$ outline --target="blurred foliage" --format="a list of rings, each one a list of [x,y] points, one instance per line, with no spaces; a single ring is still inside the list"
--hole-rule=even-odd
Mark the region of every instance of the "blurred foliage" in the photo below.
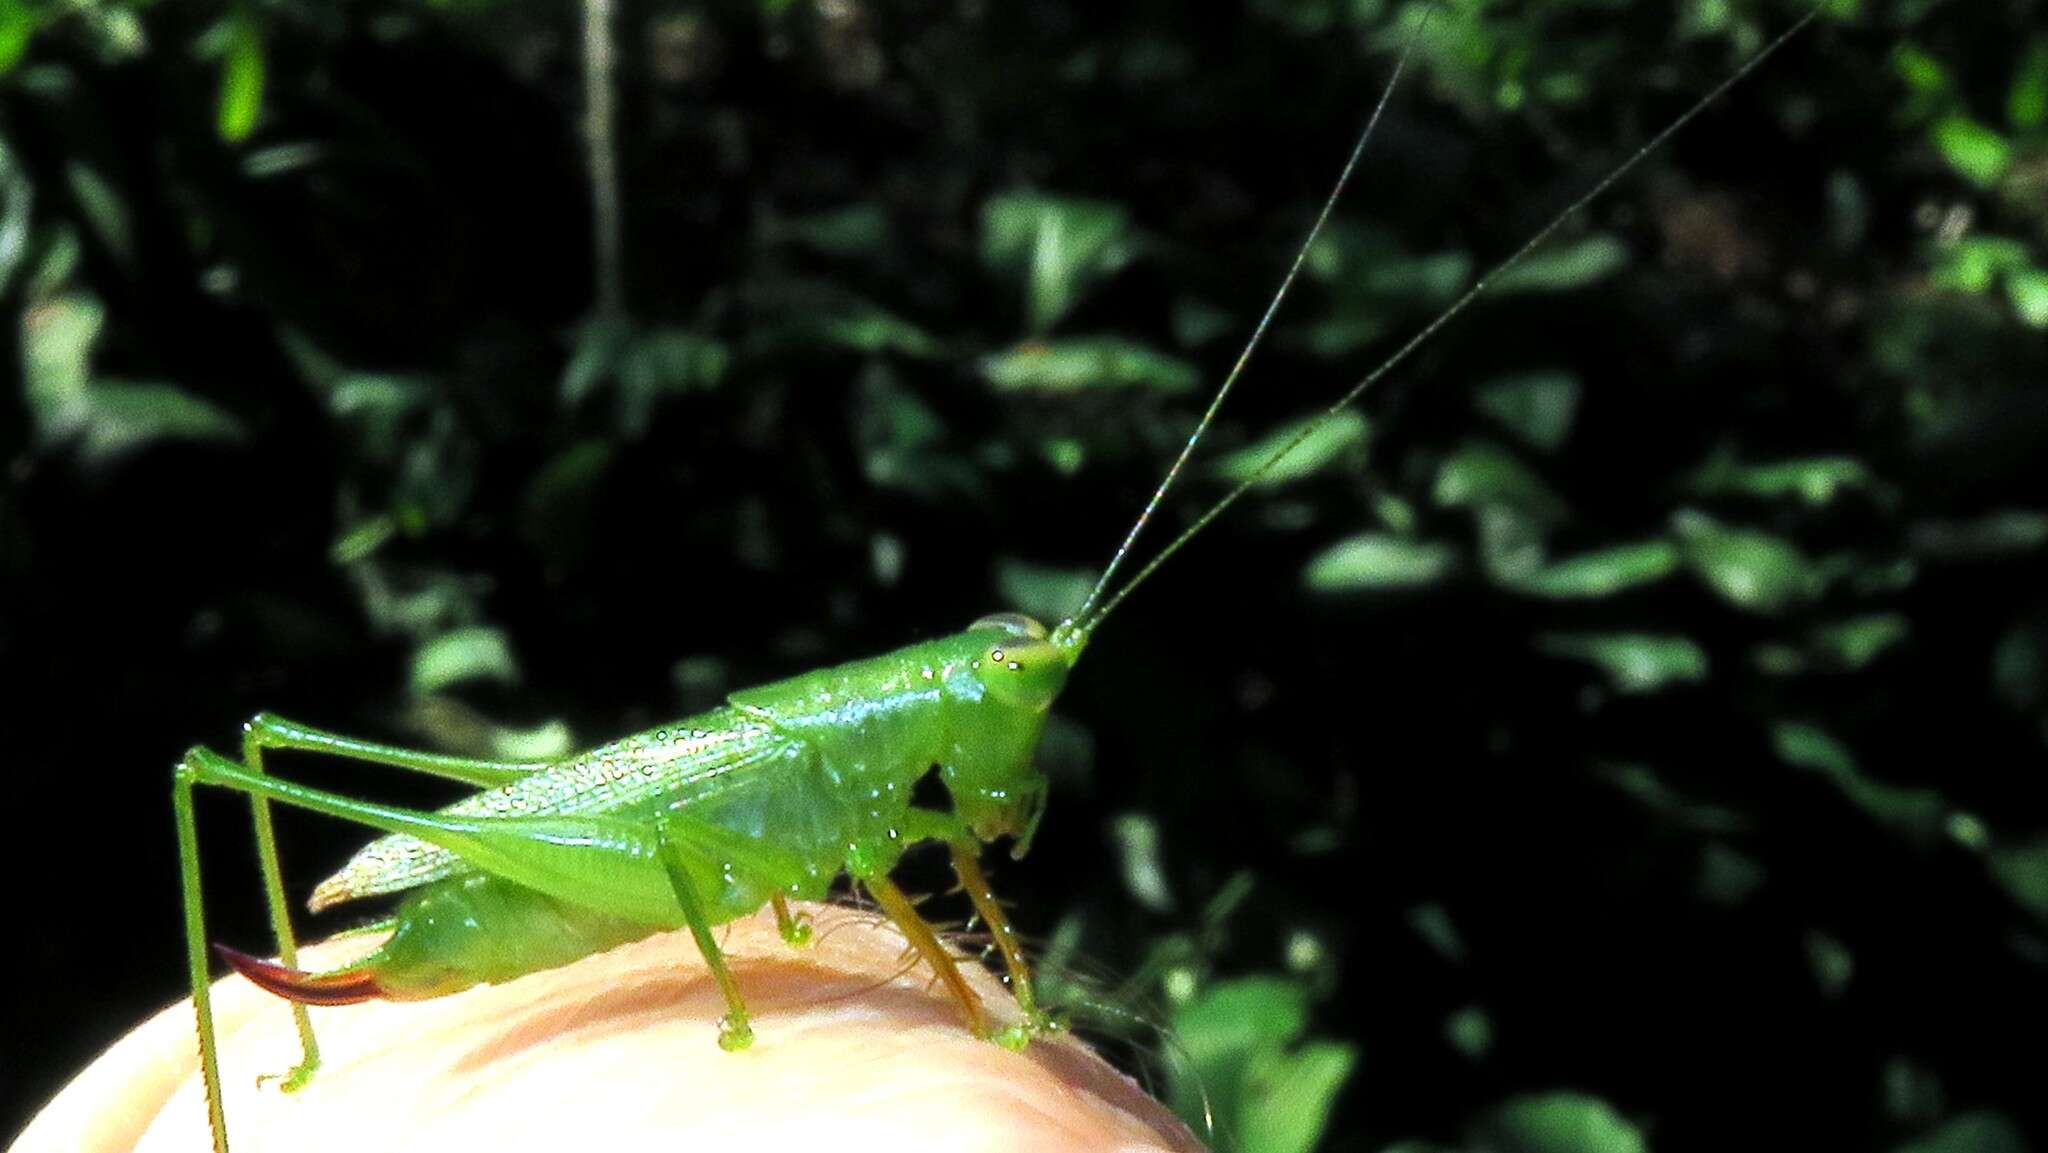
[[[132,881],[112,919],[37,886],[20,895],[28,989],[103,981],[102,1015],[15,998],[4,1033],[43,1039],[10,1103],[22,1109],[178,982],[162,766],[260,708],[459,751],[542,757],[716,703],[733,688],[951,629],[994,607],[1070,612],[1233,358],[1403,45],[1416,50],[1360,178],[1162,529],[1193,517],[1540,225],[1804,10],[1802,1],[1253,0],[1238,6],[644,0],[609,31],[621,217],[602,221],[582,139],[584,12],[525,0],[0,0],[0,298],[20,375],[0,423],[0,659],[20,812],[68,815],[90,780],[95,853]],[[1232,1150],[1624,1151],[1802,1143],[1918,1151],[2020,1151],[2048,1140],[2032,1052],[2048,1019],[2048,390],[2048,42],[2028,4],[1828,0],[1824,19],[1525,263],[1355,410],[1323,425],[1103,631],[1046,737],[1056,797],[1036,854],[997,882],[1046,940],[1050,985],[1097,967],[1131,1022],[1164,1030],[1158,1090]],[[234,894],[247,849],[209,829],[221,935],[261,940],[260,913]],[[287,866],[301,880],[339,860],[354,832],[294,824]],[[606,226],[627,238],[620,267],[597,267],[589,237]],[[24,862],[81,844],[16,834]],[[417,783],[347,781],[417,802]]]

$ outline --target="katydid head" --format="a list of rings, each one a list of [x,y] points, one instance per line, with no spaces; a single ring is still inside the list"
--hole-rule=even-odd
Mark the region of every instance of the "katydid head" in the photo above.
[[[969,633],[991,634],[970,666],[988,695],[1008,705],[1041,712],[1048,708],[1064,686],[1072,662],[1070,651],[1057,645],[1042,623],[1021,613],[1002,613],[983,617],[970,626]]]
[[[955,813],[982,842],[1014,837],[1013,856],[1026,853],[1045,805],[1046,780],[1033,764],[1033,755],[1051,705],[1065,685],[1073,650],[1059,646],[1043,624],[1020,613],[999,613],[976,620],[959,639],[964,645],[949,681],[948,751],[939,764]]]

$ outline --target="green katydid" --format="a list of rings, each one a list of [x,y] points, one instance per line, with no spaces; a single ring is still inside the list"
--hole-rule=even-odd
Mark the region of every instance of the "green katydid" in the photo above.
[[[809,928],[788,902],[823,898],[842,872],[868,891],[958,1002],[970,1029],[1010,1047],[1055,1026],[1036,1002],[1023,952],[978,863],[984,844],[1011,837],[1017,857],[1028,849],[1046,802],[1047,785],[1032,759],[1050,708],[1105,619],[1164,564],[1289,455],[1467,307],[1489,285],[1819,15],[1809,11],[1531,237],[1212,505],[1120,586],[1112,583],[1245,369],[1355,169],[1402,68],[1389,82],[1286,277],[1184,446],[1139,513],[1079,611],[1050,629],[1018,613],[988,615],[959,633],[735,693],[719,708],[564,759],[531,763],[476,760],[376,744],[262,715],[245,724],[240,761],[197,747],[176,766],[174,784],[189,973],[215,1150],[226,1153],[193,805],[194,786],[216,787],[250,797],[278,960],[219,950],[244,977],[293,1001],[304,1056],[284,1085],[301,1085],[319,1066],[318,1048],[304,1005],[433,997],[554,967],[664,929],[688,928],[728,1006],[717,1040],[731,1050],[754,1040],[743,991],[730,973],[711,929],[771,904],[786,941],[801,945]],[[385,939],[364,957],[331,972],[301,972],[276,853],[272,801],[355,822],[383,833],[313,891],[314,911],[356,899],[397,894]],[[890,872],[910,846],[939,841],[1002,957],[1021,1018],[999,1028]],[[437,812],[409,810],[301,786],[267,774],[264,756],[275,751],[310,751],[448,778],[480,791]],[[913,788],[936,765],[950,802],[944,811],[912,805]]]

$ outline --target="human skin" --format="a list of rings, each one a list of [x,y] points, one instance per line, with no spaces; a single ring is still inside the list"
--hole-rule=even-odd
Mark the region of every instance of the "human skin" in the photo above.
[[[371,1003],[312,1011],[325,1063],[310,1085],[288,1094],[256,1078],[288,1069],[299,1057],[285,1004],[234,976],[214,985],[227,1116],[235,1153],[489,1149],[496,1153],[655,1149],[887,1151],[927,1148],[1018,1151],[1200,1150],[1202,1145],[1162,1106],[1071,1036],[1050,1036],[1016,1053],[975,1037],[922,965],[910,966],[903,937],[870,913],[813,905],[814,941],[796,949],[784,943],[766,912],[719,930],[758,1033],[750,1050],[728,1054],[715,1043],[723,1004],[687,933],[665,933],[552,971],[429,1001]],[[144,1023],[104,1053],[41,1111],[9,1153],[200,1153],[210,1148],[189,1003],[178,1003]],[[999,1021],[1012,1018],[1015,1007],[999,980],[971,963],[966,973]],[[309,967],[332,966],[368,944],[343,939],[301,953]]]

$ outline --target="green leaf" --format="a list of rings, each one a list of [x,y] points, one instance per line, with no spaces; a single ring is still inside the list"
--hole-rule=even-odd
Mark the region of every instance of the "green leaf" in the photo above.
[[[1696,802],[1668,786],[1653,769],[1642,765],[1607,765],[1594,770],[1597,776],[1626,794],[1662,818],[1676,825],[1699,832],[1723,834],[1741,832],[1749,827],[1750,821],[1739,813],[1721,807]]]
[[[396,519],[388,514],[381,514],[361,521],[349,528],[330,546],[329,555],[332,562],[338,566],[347,566],[359,563],[373,555],[399,531]]]
[[[1677,685],[1704,681],[1709,673],[1709,658],[1700,646],[1684,636],[1632,633],[1548,634],[1537,637],[1537,649],[1550,655],[1589,662],[1599,668],[1618,693],[1643,695]]]
[[[1003,604],[1046,622],[1062,620],[1078,610],[1093,586],[1097,574],[1089,570],[1045,566],[1014,559],[1003,559],[997,565],[997,588]]]
[[[1940,560],[1986,560],[2035,549],[2048,542],[2048,513],[2027,509],[2005,509],[1966,521],[1928,521],[1910,526],[1907,536],[1909,547],[1918,554]]]
[[[1943,250],[1930,278],[1933,285],[1941,290],[1976,295],[1989,292],[2001,277],[2031,267],[2031,250],[2024,241],[1998,235],[1975,235],[1961,238]]]
[[[1722,449],[1688,479],[1688,489],[1699,495],[1737,494],[1767,499],[1795,498],[1815,507],[1830,504],[1844,489],[1869,487],[1874,480],[1863,463],[1848,457],[1818,457],[1749,464],[1739,462],[1731,450]]]
[[[1832,999],[1840,997],[1854,977],[1855,964],[1853,955],[1845,943],[1832,935],[1810,930],[1804,940],[1808,963],[1823,996]]]
[[[731,356],[726,346],[717,340],[683,328],[655,328],[628,341],[617,364],[619,426],[630,437],[642,436],[650,429],[655,411],[667,396],[712,389],[722,380]]]
[[[126,207],[113,187],[95,171],[80,161],[74,160],[65,164],[65,176],[81,213],[105,247],[117,257],[125,261],[132,257],[132,231]]]
[[[1112,835],[1118,847],[1125,889],[1138,904],[1155,913],[1164,914],[1174,911],[1175,903],[1161,858],[1161,837],[1157,820],[1142,814],[1125,814],[1116,818],[1112,824]]]
[[[1910,43],[1901,43],[1894,47],[1891,57],[1894,71],[1909,87],[1920,93],[1933,94],[1945,91],[1949,85],[1948,74],[1938,60]]]
[[[1457,569],[1456,553],[1447,545],[1413,541],[1385,534],[1369,533],[1342,540],[1311,559],[1304,571],[1304,581],[1311,590],[1328,593],[1416,588],[1439,582]]]
[[[2009,272],[2005,279],[2008,299],[2018,317],[2028,326],[2037,329],[2048,328],[2048,269],[2030,267]]]
[[[1646,1153],[1648,1147],[1641,1130],[1600,1099],[1576,1093],[1554,1093],[1513,1098],[1498,1108],[1481,1126],[1483,1146],[1496,1153]]]
[[[1029,331],[1044,334],[1063,318],[1094,283],[1124,267],[1136,253],[1128,212],[1115,204],[1031,193],[1009,193],[992,198],[982,209],[982,253],[985,264],[996,273],[1022,277]]]
[[[1937,121],[1930,130],[1933,144],[1954,171],[1976,185],[1987,188],[1999,182],[2011,165],[2012,147],[2005,137],[1988,127],[1961,115],[1950,115]]]
[[[1309,1153],[1324,1132],[1338,1093],[1356,1065],[1355,1048],[1330,1042],[1297,1043],[1307,1030],[1307,994],[1294,983],[1275,978],[1248,978],[1219,984],[1176,1010],[1172,1023],[1193,1073],[1175,1077],[1173,1097],[1183,1116],[1200,1113],[1198,1086],[1206,1090],[1221,1132],[1234,1135],[1239,1153]]]
[[[83,429],[90,416],[91,358],[106,319],[98,299],[82,294],[64,294],[28,306],[21,315],[23,386],[30,411],[37,423],[39,438],[46,444],[68,438]]]
[[[2007,124],[2018,133],[2030,133],[2048,124],[2048,38],[2037,37],[2021,60],[2007,98]]]
[[[1994,849],[1989,856],[1989,864],[1993,876],[2007,891],[2014,901],[2043,921],[2048,923],[2048,837],[2039,837],[2022,845]]]
[[[1348,456],[1362,461],[1362,447],[1368,439],[1369,429],[1366,417],[1348,408],[1328,417],[1306,417],[1283,426],[1256,442],[1226,455],[1216,466],[1217,474],[1229,481],[1241,483],[1256,477],[1261,487],[1275,487],[1309,476]],[[1301,441],[1261,474],[1259,470],[1274,455],[1300,437]],[[1325,421],[1317,428],[1317,420]]]
[[[1510,587],[1521,593],[1558,599],[1580,599],[1601,598],[1665,579],[1680,568],[1680,550],[1668,541],[1654,540],[1610,547],[1557,561],[1513,582]]]
[[[1564,372],[1545,372],[1505,378],[1487,384],[1478,391],[1476,403],[1479,409],[1513,431],[1521,440],[1540,451],[1553,453],[1563,445],[1575,420],[1581,389],[1577,376]]]
[[[1446,1020],[1444,1026],[1445,1040],[1451,1047],[1469,1060],[1477,1061],[1483,1059],[1492,1048],[1494,1041],[1493,1025],[1489,1016],[1483,1008],[1475,1005],[1462,1008],[1452,1013]]]
[[[261,28],[253,10],[245,6],[237,9],[230,19],[217,108],[217,130],[222,140],[233,144],[246,139],[254,130],[262,105],[266,71]]]
[[[1684,561],[1707,586],[1735,606],[1754,613],[1775,614],[1814,598],[1826,582],[1816,567],[1796,546],[1778,537],[1760,532],[1725,528],[1703,514],[1687,510],[1674,517],[1674,528],[1682,540]]]
[[[199,442],[240,440],[244,434],[239,420],[210,402],[164,382],[124,382],[101,379],[89,390],[90,410],[81,445],[81,455],[90,462],[104,462],[156,441],[170,440]]]
[[[769,239],[779,239],[784,236],[816,251],[839,258],[872,258],[883,252],[891,242],[888,220],[879,204],[860,202],[839,209],[798,218],[766,229]]]
[[[1629,249],[1618,239],[1608,234],[1595,234],[1572,243],[1537,252],[1496,276],[1491,285],[1496,295],[1523,292],[1558,292],[1579,289],[1614,275],[1629,263]]]
[[[424,695],[438,692],[458,684],[478,680],[489,680],[508,684],[517,682],[520,673],[503,630],[486,626],[472,626],[441,634],[423,643],[414,654],[411,672],[411,688],[417,694]]]
[[[2019,1128],[2003,1114],[1987,1111],[1975,1111],[1956,1116],[1922,1137],[1896,1147],[1892,1153],[2028,1153],[2029,1146]]]
[[[46,16],[18,0],[10,0],[0,6],[0,78],[12,73],[24,55],[30,40]]]
[[[1871,780],[1860,772],[1852,752],[1819,727],[1797,721],[1781,721],[1772,728],[1772,739],[1779,758],[1794,766],[1817,772],[1830,779],[1848,801],[1880,825],[1923,845],[1934,843],[1948,831],[1949,805],[1935,790],[1902,787]]]
[[[1064,394],[1095,388],[1147,388],[1170,395],[1191,392],[1199,381],[1199,373],[1189,362],[1113,336],[1028,342],[985,358],[980,367],[985,378],[1000,391]]]
[[[1855,759],[1849,750],[1821,729],[1808,724],[1796,722],[1780,722],[1772,730],[1773,743],[1780,758],[1792,765],[1817,771],[1838,779],[1853,775],[1857,772]]]
[[[1904,640],[1910,633],[1910,622],[1899,614],[1873,614],[1821,626],[1814,631],[1811,647],[1831,660],[1835,667],[1850,671],[1861,671],[1886,650]]]
[[[1440,508],[1502,506],[1546,523],[1563,520],[1568,509],[1542,479],[1508,451],[1493,443],[1468,441],[1440,465],[1432,492],[1433,500]]]

